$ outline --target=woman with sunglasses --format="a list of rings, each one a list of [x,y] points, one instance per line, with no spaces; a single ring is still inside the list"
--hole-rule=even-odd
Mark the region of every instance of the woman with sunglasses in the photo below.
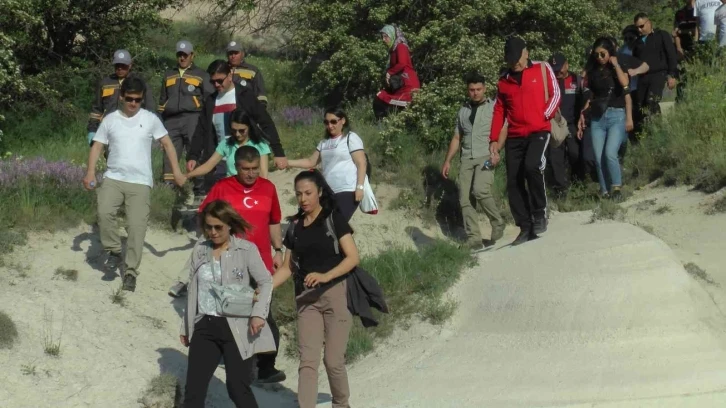
[[[585,117],[589,115],[592,143],[601,195],[605,198],[622,199],[622,177],[618,154],[620,147],[627,139],[627,133],[633,129],[632,102],[629,92],[630,77],[647,71],[647,65],[631,56],[616,53],[616,41],[609,37],[601,37],[595,41],[586,65],[586,88],[585,95],[586,101],[580,119],[578,136],[581,140],[585,124]]]
[[[189,348],[188,363],[184,408],[203,408],[209,383],[223,355],[225,364],[227,390],[236,407],[253,408],[258,407],[251,385],[256,354],[273,352],[276,346],[271,331],[266,323],[272,294],[272,279],[263,262],[256,246],[250,242],[239,237],[250,229],[250,225],[226,201],[218,200],[208,204],[202,211],[199,218],[204,237],[195,246],[188,264],[190,274],[187,306],[184,313],[180,337],[181,344]],[[227,317],[222,316],[213,285],[248,287],[252,278],[256,282],[258,292],[249,318]]]
[[[362,140],[358,135],[350,130],[351,126],[346,112],[339,107],[330,107],[324,113],[325,138],[319,142],[316,149],[308,159],[290,160],[288,163],[290,167],[309,169],[315,168],[320,162],[325,180],[332,190],[339,210],[347,221],[351,219],[363,197],[363,188],[366,175],[367,161]]]
[[[350,388],[345,363],[345,355],[353,318],[348,306],[347,276],[359,264],[359,253],[353,238],[353,230],[336,208],[336,201],[322,174],[316,170],[306,170],[296,176],[294,186],[300,212],[294,216],[283,244],[289,249],[285,253],[283,264],[273,276],[273,286],[278,287],[292,277],[296,296],[298,345],[300,356],[298,386],[298,402],[300,408],[313,408],[317,406],[318,386],[318,372],[322,348],[324,352],[323,359],[331,391],[333,407],[349,407]],[[331,237],[329,228],[332,227],[335,237]]]
[[[214,169],[223,160],[225,161],[227,170],[225,175],[230,176],[238,175],[235,164],[235,153],[240,146],[251,146],[258,150],[260,154],[260,177],[267,178],[269,161],[268,156],[271,152],[268,144],[258,136],[251,122],[249,115],[245,111],[237,109],[230,116],[230,128],[232,135],[223,142],[219,143],[212,157],[205,163],[186,174],[187,178],[199,177],[207,174]]]

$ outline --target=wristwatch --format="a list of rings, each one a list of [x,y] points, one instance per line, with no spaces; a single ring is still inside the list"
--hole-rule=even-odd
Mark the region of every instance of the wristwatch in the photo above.
[[[364,186],[360,184],[355,187],[359,190],[363,190],[364,188]]]
[[[277,253],[279,252],[280,253],[284,252],[283,251],[283,249],[281,248],[274,248],[274,252]]]

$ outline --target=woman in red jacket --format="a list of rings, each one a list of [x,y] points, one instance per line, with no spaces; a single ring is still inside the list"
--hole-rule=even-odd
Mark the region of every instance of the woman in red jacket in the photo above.
[[[379,120],[386,116],[391,109],[405,108],[412,99],[412,92],[420,88],[420,83],[412,63],[410,53],[407,42],[400,28],[390,25],[386,25],[380,31],[383,42],[390,48],[390,58],[386,73],[386,88],[378,92],[373,103],[373,108],[376,118]]]

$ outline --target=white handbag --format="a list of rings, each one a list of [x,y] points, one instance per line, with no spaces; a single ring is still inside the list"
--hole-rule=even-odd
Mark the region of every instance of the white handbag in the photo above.
[[[369,182],[367,175],[363,185],[363,197],[361,201],[359,206],[361,211],[367,214],[373,215],[377,214],[379,209],[378,204],[371,186]]]

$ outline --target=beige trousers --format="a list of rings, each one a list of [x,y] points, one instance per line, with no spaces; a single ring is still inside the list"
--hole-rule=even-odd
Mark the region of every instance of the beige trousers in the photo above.
[[[116,215],[121,205],[125,205],[126,228],[128,236],[125,263],[125,272],[137,277],[141,259],[150,210],[150,202],[151,188],[146,185],[130,183],[105,178],[97,191],[98,220],[100,232],[101,242],[105,250],[115,253],[121,253],[122,246],[116,219]]]
[[[297,322],[298,332],[298,344],[300,356],[298,388],[298,401],[300,408],[315,408],[317,404],[318,384],[318,371],[321,355],[321,350],[324,346],[324,363],[327,373],[332,396],[332,408],[349,408],[349,401],[350,392],[345,362],[345,353],[350,332],[353,318],[347,306],[347,295],[346,282],[342,281],[327,290],[313,303],[297,303],[298,318]]]
[[[492,194],[494,179],[494,170],[482,170],[482,165],[485,159],[474,159],[462,158],[458,179],[460,204],[466,233],[469,240],[482,240],[479,224],[479,218],[476,209],[477,204],[483,210],[489,219],[492,229],[503,228],[505,223],[497,204]]]

